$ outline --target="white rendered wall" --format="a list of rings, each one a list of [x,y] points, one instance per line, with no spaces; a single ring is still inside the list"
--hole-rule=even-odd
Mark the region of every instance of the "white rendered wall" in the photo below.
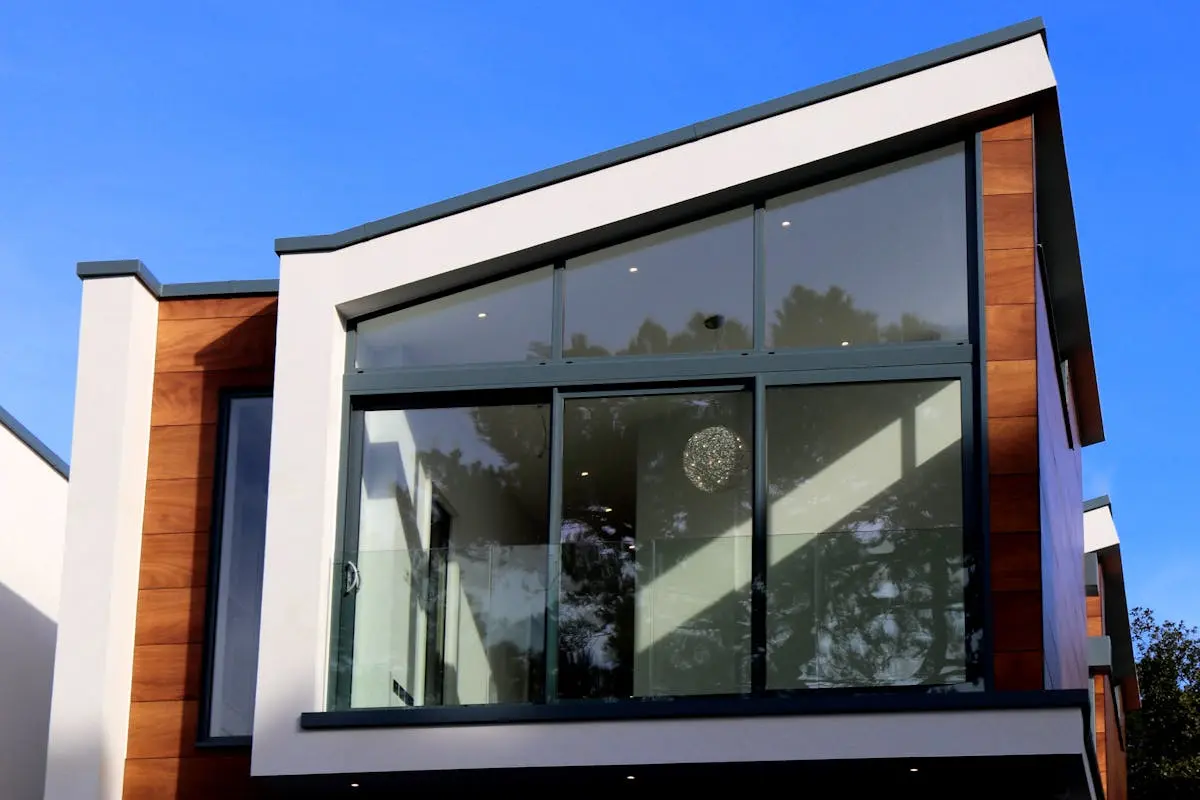
[[[0,424],[0,785],[7,800],[35,800],[42,796],[59,605],[59,595],[67,497],[67,480],[7,428]]]
[[[158,307],[156,298],[134,277],[88,279],[84,281],[70,482],[67,504],[65,548],[45,787],[45,800],[116,800],[121,797],[128,728],[142,524],[145,496]]]
[[[590,230],[1006,103],[1053,87],[1055,82],[1041,36],[1032,37],[608,168],[329,253],[285,255],[281,260],[269,505],[252,772],[257,775],[566,763],[566,727],[490,726],[488,730],[447,728],[309,732],[298,728],[299,714],[325,707],[340,446],[345,333],[337,306],[394,288]],[[636,738],[644,748],[630,755],[644,761],[666,753],[669,737]],[[613,736],[611,726],[571,728],[580,748],[586,735]],[[679,724],[687,739],[702,726]],[[644,732],[658,727],[642,721]]]

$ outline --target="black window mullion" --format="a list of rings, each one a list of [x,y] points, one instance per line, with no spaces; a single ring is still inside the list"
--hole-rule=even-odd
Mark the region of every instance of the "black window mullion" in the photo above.
[[[764,234],[765,220],[765,204],[761,202],[755,204],[754,219],[754,258],[753,279],[754,283],[753,326],[753,349],[760,351],[766,349],[766,307]]]
[[[766,386],[760,375],[756,376],[754,384],[752,473],[753,491],[751,558],[752,563],[751,596],[751,694],[762,694],[766,688],[767,666],[766,619],[767,603],[767,506],[768,500],[766,466]]]
[[[558,663],[558,616],[561,586],[561,537],[563,478],[562,472],[563,454],[564,398],[561,391],[553,390],[550,423],[550,441],[549,530],[547,536],[547,572],[546,589],[544,702],[557,703]]]
[[[332,585],[337,597],[335,626],[335,662],[333,666],[332,704],[334,708],[347,709],[351,707],[352,666],[357,586],[353,585],[351,576],[357,576],[364,430],[364,411],[351,409],[349,416],[345,479],[345,510],[341,554],[337,569],[332,576]]]
[[[554,264],[552,275],[552,291],[553,295],[551,337],[551,359],[555,361],[562,360],[564,347],[564,317],[565,309],[564,296],[565,274],[565,262],[560,260]]]

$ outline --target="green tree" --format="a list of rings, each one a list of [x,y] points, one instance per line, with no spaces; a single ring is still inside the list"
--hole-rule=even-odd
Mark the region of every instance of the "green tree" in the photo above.
[[[1141,710],[1130,714],[1127,721],[1130,795],[1138,800],[1171,800],[1200,797],[1200,631],[1181,622],[1165,621],[1160,623],[1148,608],[1133,608],[1132,630],[1137,656],[1137,670],[1142,702]]]

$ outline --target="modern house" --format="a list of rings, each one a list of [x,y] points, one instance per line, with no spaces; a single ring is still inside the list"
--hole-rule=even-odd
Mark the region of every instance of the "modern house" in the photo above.
[[[1127,784],[1125,723],[1126,713],[1140,709],[1141,703],[1124,581],[1120,544],[1109,497],[1103,496],[1085,502],[1084,522],[1086,559],[1085,573],[1089,642],[1093,680],[1096,748],[1103,784],[1109,800],[1125,800]]]
[[[0,407],[0,795],[8,800],[35,800],[42,797],[55,652],[66,511],[68,467],[65,462],[4,409]]]
[[[46,798],[377,797],[408,791],[572,787],[625,793],[778,778],[858,796],[881,790],[924,796],[1104,797],[1089,627],[1080,449],[1104,438],[1056,86],[1041,22],[1035,20],[565,165],[338,233],[277,240],[280,280],[163,286],[140,261],[80,263],[83,295],[75,429]]]

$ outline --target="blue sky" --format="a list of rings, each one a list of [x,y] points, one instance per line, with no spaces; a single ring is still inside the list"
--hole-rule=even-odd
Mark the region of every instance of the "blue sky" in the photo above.
[[[1045,17],[1060,93],[1108,441],[1085,451],[1085,492],[1111,494],[1123,539],[1131,601],[1200,624],[1200,539],[1177,508],[1196,499],[1200,372],[1190,355],[1200,333],[1194,306],[1200,287],[1195,244],[1200,126],[1194,32],[1200,25],[1195,3],[900,3],[710,2],[501,3],[331,2],[81,3],[11,0],[0,5],[0,403],[61,454],[69,457],[80,288],[73,266],[79,260],[141,258],[165,282],[275,277],[274,237],[334,231],[622,144],[1038,15]]]

